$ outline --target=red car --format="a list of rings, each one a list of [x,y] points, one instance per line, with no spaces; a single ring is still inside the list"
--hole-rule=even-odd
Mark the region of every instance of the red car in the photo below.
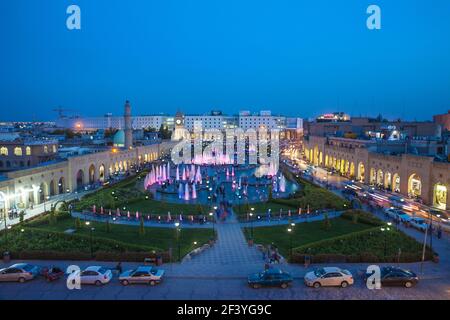
[[[51,282],[60,278],[64,276],[65,273],[64,272],[61,268],[57,267],[52,267],[48,268],[43,268],[41,274],[47,280],[45,281]]]

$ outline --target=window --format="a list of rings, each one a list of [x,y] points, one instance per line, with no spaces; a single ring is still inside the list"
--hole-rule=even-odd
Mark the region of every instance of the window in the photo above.
[[[31,155],[31,149],[28,145],[26,148],[26,154],[27,156]]]
[[[0,154],[3,155],[7,156],[8,155],[8,151],[7,147],[1,147],[0,150]]]
[[[17,156],[22,156],[23,152],[22,153],[22,148],[20,147],[15,147],[14,150],[14,154]]]
[[[56,153],[57,152],[56,147],[56,145],[53,145],[52,147],[53,153]]]
[[[44,153],[48,153],[48,146],[45,145],[44,148]]]

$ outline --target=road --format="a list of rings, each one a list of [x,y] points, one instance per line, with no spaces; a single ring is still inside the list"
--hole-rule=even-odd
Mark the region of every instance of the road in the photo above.
[[[80,290],[68,290],[63,279],[48,284],[42,279],[37,279],[24,284],[14,283],[0,283],[0,299],[17,300],[25,299],[54,300],[100,300],[105,299],[120,300],[129,299],[138,300],[145,299],[154,300],[177,299],[186,300],[196,299],[203,300],[241,299],[254,300],[264,300],[333,299],[337,300],[350,299],[409,299],[413,300],[432,299],[450,299],[450,282],[448,276],[425,276],[416,287],[408,289],[404,288],[389,287],[378,290],[368,290],[360,276],[355,276],[356,281],[353,286],[346,288],[323,288],[315,289],[306,287],[303,283],[302,278],[305,272],[312,269],[306,269],[301,266],[283,266],[295,276],[293,284],[288,289],[272,288],[251,289],[246,284],[246,273],[261,271],[259,265],[247,265],[237,270],[235,266],[201,265],[186,268],[179,265],[163,265],[168,275],[162,283],[154,287],[146,285],[131,285],[124,288],[115,277],[111,283],[100,287],[84,285]],[[347,266],[355,274],[366,267],[364,265]],[[92,264],[88,262],[79,262],[80,267]],[[124,264],[125,268],[134,267],[134,264]],[[221,269],[221,272],[208,272],[215,269]],[[113,265],[97,262],[94,264]],[[427,269],[434,266],[427,265]]]

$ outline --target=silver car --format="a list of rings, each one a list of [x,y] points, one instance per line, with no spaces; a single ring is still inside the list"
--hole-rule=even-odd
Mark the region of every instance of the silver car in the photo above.
[[[39,267],[37,266],[25,263],[18,263],[6,268],[0,270],[0,281],[17,281],[23,283],[26,281],[34,279],[39,273]]]
[[[91,266],[83,270],[80,274],[80,278],[81,284],[88,284],[103,285],[109,283],[113,276],[111,270],[108,269],[100,266]]]
[[[164,270],[160,269],[150,266],[141,266],[136,269],[123,272],[119,277],[120,282],[124,285],[127,285],[133,283],[139,284],[140,283],[154,285],[161,282],[164,274]]]
[[[304,278],[305,284],[310,287],[318,288],[322,286],[339,286],[343,288],[353,284],[354,280],[349,270],[342,269],[335,267],[323,267],[325,268],[317,269],[306,274]]]

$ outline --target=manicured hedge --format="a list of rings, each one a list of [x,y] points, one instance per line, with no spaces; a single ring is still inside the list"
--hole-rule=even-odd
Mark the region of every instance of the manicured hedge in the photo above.
[[[64,252],[75,252],[90,253],[90,237],[85,235],[56,232],[34,228],[31,228],[22,233],[18,230],[8,232],[8,246],[6,246],[5,238],[3,235],[0,240],[0,247],[2,251],[8,250],[12,252],[29,252],[33,251]],[[116,240],[94,237],[92,243],[94,252],[133,252],[147,252],[152,251],[161,252],[162,250],[158,248],[148,247],[123,243]]]
[[[383,224],[383,221],[372,214],[368,212],[366,212],[362,210],[348,210],[344,212],[343,212],[341,216],[343,218],[352,221],[354,221],[362,223],[369,224],[367,225],[379,226]]]
[[[376,262],[417,262],[422,260],[422,244],[418,242],[414,239],[397,230],[392,230],[388,232],[382,232],[379,227],[378,227],[330,239],[320,241],[303,246],[294,249],[293,262],[303,263],[306,255],[312,256],[311,262],[316,263],[345,262],[365,262],[369,263]],[[432,259],[432,253],[427,246],[426,253],[426,260]],[[383,255],[386,242],[386,256]],[[400,257],[398,256],[399,248],[401,249]]]

